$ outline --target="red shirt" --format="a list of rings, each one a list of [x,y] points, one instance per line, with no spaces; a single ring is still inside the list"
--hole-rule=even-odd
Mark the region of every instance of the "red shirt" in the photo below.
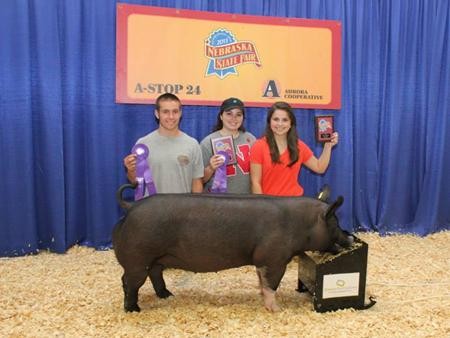
[[[290,160],[289,152],[287,148],[280,156],[281,163],[272,163],[269,147],[264,136],[255,142],[250,151],[250,162],[262,165],[262,180],[261,182],[263,194],[282,196],[299,196],[303,195],[304,191],[303,187],[299,184],[298,180],[302,164],[310,159],[313,153],[309,147],[305,143],[298,139],[299,158],[297,162],[290,167],[288,167]]]

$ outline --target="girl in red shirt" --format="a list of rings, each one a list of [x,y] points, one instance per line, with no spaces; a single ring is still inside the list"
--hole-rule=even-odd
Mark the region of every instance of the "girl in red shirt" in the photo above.
[[[264,137],[257,140],[251,148],[250,157],[250,172],[252,188],[252,192],[256,194],[263,194],[281,196],[299,196],[303,195],[304,191],[303,187],[298,183],[298,179],[302,164],[317,173],[321,174],[325,172],[329,164],[332,147],[338,143],[338,133],[334,132],[331,141],[325,143],[322,153],[319,158],[316,158],[310,148],[303,142],[298,137],[296,126],[296,118],[290,105],[285,102],[276,102],[268,111],[266,128]]]

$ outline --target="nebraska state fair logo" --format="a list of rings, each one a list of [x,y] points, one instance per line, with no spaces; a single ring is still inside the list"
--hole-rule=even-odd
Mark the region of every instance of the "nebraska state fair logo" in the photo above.
[[[222,79],[231,74],[237,74],[236,67],[242,64],[252,63],[259,67],[261,65],[257,51],[254,43],[250,41],[238,41],[230,31],[223,29],[219,29],[212,32],[209,37],[205,41],[205,55],[209,60],[206,72],[206,76],[215,75]]]

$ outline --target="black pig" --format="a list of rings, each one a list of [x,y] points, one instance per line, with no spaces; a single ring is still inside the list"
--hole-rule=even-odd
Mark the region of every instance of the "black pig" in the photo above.
[[[116,257],[124,270],[122,278],[124,294],[124,307],[126,311],[140,311],[138,304],[138,290],[149,276],[158,297],[165,298],[172,295],[166,287],[163,277],[163,269],[174,268],[197,272],[211,272],[248,265],[255,265],[266,308],[271,311],[279,310],[275,300],[275,293],[291,259],[301,252],[309,250],[336,250],[337,246],[347,247],[351,245],[351,237],[346,236],[339,226],[335,211],[344,202],[341,196],[331,205],[316,199],[304,197],[276,197],[260,195],[166,194],[157,194],[131,204],[122,199],[122,190],[133,185],[123,185],[117,192],[118,203],[128,211],[116,226],[113,232],[113,245]]]

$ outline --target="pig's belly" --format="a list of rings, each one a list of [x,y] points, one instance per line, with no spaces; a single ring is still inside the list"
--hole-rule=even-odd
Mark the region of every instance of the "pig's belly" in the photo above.
[[[215,253],[210,253],[200,254],[192,253],[188,255],[181,255],[174,253],[165,255],[159,258],[156,262],[167,268],[173,268],[196,272],[213,272],[253,264],[251,256],[247,255],[231,255]]]

